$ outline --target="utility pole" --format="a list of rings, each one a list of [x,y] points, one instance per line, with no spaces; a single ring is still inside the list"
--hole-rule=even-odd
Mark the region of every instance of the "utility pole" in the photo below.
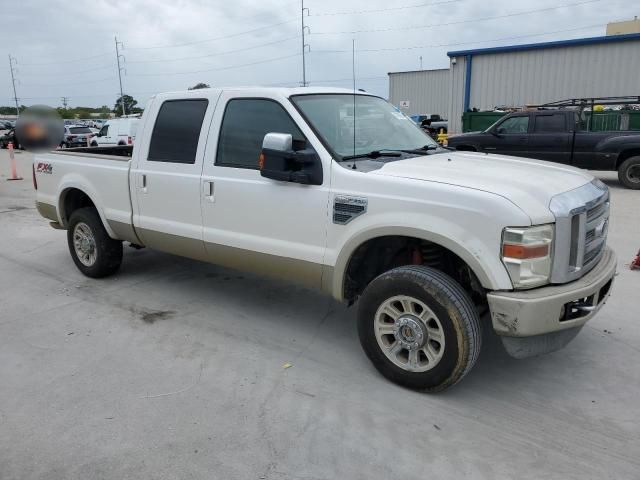
[[[309,16],[309,9],[304,6],[304,0],[301,0],[301,22],[302,44],[302,86],[305,87],[308,85],[306,79],[306,74],[305,53],[306,49],[311,47],[305,43],[305,28],[309,31],[307,26],[305,26],[304,18],[305,10]]]
[[[123,67],[121,67],[120,62],[121,56],[124,60],[124,56],[119,54],[119,45],[124,48],[123,42],[118,42],[117,37],[114,37],[115,41],[115,45],[117,61],[118,75],[119,79],[120,93],[120,99],[122,110],[122,116],[126,115],[124,102],[123,93],[121,74]]]
[[[67,109],[68,101],[68,97],[64,96],[60,98],[62,99],[61,100],[64,108]]]
[[[11,76],[14,96],[15,105],[16,109],[16,115],[19,116],[20,114],[17,95],[16,91],[15,78],[15,73],[16,73],[14,68],[17,63],[17,59],[13,57],[9,54],[9,59]]]

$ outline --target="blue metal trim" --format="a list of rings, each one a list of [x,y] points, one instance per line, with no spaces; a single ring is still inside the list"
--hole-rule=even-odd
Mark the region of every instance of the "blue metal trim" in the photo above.
[[[594,37],[538,43],[485,48],[447,52],[448,57],[509,52],[513,52],[531,50],[586,45],[610,43],[622,42],[632,40],[640,40],[640,33]]]
[[[472,66],[472,60],[473,56],[469,54],[465,56],[465,78],[464,95],[463,112],[469,111],[470,99],[471,82]]]

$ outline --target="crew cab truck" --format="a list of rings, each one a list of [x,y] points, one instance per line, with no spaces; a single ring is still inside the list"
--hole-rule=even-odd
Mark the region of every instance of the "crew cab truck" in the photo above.
[[[606,245],[609,205],[608,187],[582,170],[550,163],[495,155],[477,162],[484,154],[452,151],[439,146],[413,122],[380,97],[345,89],[308,88],[215,88],[155,95],[145,109],[131,157],[104,154],[109,150],[89,148],[34,156],[34,180],[37,184],[37,209],[57,228],[66,229],[70,255],[81,272],[90,277],[104,277],[119,270],[125,242],[251,272],[279,277],[327,292],[341,302],[358,303],[357,321],[360,341],[368,357],[384,376],[404,386],[431,391],[443,390],[461,380],[477,361],[481,345],[481,319],[500,336],[508,352],[519,358],[562,348],[608,299],[616,267],[616,256]]]
[[[473,132],[452,136],[448,140],[448,145],[458,150],[494,153],[545,160],[592,170],[617,171],[619,180],[624,187],[632,189],[640,189],[640,132],[625,131],[594,132],[589,130],[583,117],[577,110],[537,110],[511,113],[503,117],[483,132]]]

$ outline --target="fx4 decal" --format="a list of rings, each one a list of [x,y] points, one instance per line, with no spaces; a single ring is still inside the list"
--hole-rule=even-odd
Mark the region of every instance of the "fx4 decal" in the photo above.
[[[43,162],[39,162],[37,165],[36,171],[39,173],[52,174],[52,168],[53,168],[52,164]]]

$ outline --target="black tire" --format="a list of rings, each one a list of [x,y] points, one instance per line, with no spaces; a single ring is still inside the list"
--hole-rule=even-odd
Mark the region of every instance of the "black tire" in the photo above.
[[[618,176],[620,183],[626,188],[640,190],[640,156],[634,156],[625,160],[620,166],[618,170]]]
[[[68,148],[68,144],[66,142],[62,142],[60,145],[61,150],[62,149],[64,149]]]
[[[98,147],[98,143],[94,141],[92,141],[90,146],[93,147]]]
[[[123,250],[122,242],[110,238],[104,227],[96,209],[92,207],[87,207],[76,210],[72,213],[69,222],[67,232],[68,247],[72,258],[77,267],[84,275],[94,278],[101,278],[115,273],[119,268],[122,262]],[[93,241],[93,247],[90,251],[95,252],[95,257],[92,256],[93,261],[88,261],[89,264],[83,263],[79,256],[74,244],[74,235],[79,224],[82,224],[81,229],[88,230],[83,227],[87,226]]]
[[[433,392],[441,391],[460,381],[470,370],[477,360],[481,346],[481,336],[480,323],[477,312],[471,299],[465,290],[449,276],[435,269],[424,266],[404,266],[389,271],[380,275],[367,286],[360,300],[358,315],[358,331],[361,344],[366,354],[380,373],[390,380],[405,387]],[[396,296],[408,296],[416,299],[428,307],[438,319],[444,342],[441,346],[444,350],[439,360],[425,372],[412,372],[398,366],[389,359],[378,342],[375,330],[376,314],[383,304]],[[394,334],[390,336],[395,343],[398,337]],[[425,334],[426,343],[430,341]]]

